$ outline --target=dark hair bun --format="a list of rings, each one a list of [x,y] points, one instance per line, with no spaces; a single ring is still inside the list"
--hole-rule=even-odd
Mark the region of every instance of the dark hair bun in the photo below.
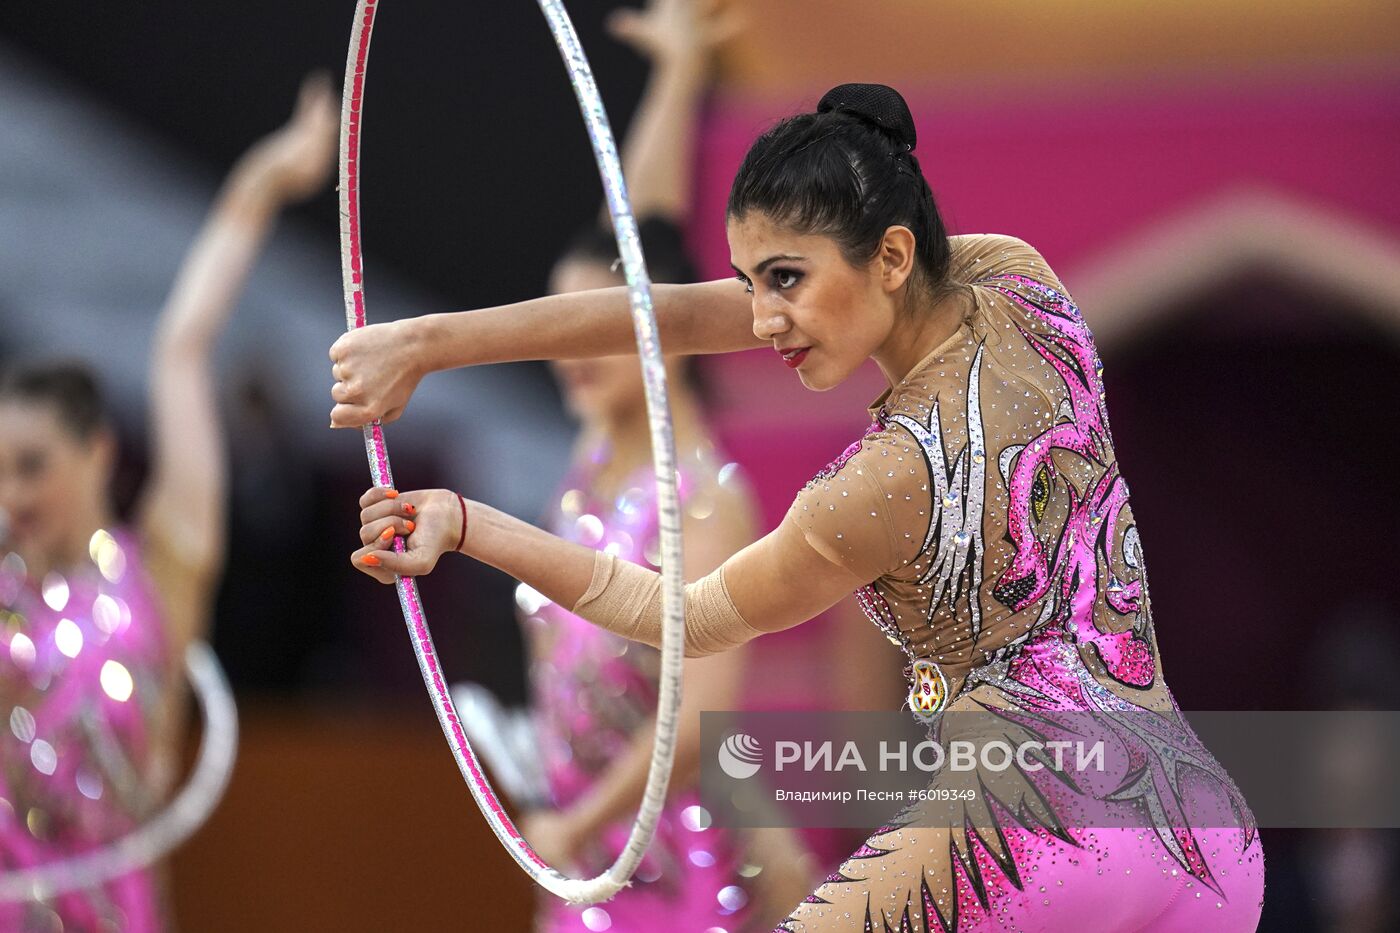
[[[897,142],[912,151],[918,140],[912,116],[904,99],[896,90],[885,85],[852,83],[840,85],[827,92],[818,104],[817,113],[834,111],[848,113],[877,126]]]
[[[890,226],[903,225],[915,235],[920,286],[933,292],[945,287],[951,262],[951,247],[945,226],[916,156],[911,151],[917,140],[914,122],[901,95],[889,87],[871,84],[847,84],[832,89],[822,98],[817,111],[789,116],[761,135],[748,150],[731,188],[726,217],[741,220],[753,210],[797,233],[825,236],[835,241],[850,264],[859,267],[875,257]]]

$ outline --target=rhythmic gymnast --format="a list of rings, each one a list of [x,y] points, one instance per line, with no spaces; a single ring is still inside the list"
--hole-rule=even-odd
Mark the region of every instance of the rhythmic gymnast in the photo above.
[[[212,361],[214,346],[279,212],[322,187],[334,164],[337,109],[324,79],[305,83],[290,122],[252,148],[236,165],[186,258],[158,320],[150,374],[151,471],[130,527],[118,520],[108,490],[117,445],[94,378],[79,364],[42,364],[17,367],[0,381],[0,503],[6,520],[0,550],[0,672],[0,708],[9,711],[11,728],[0,734],[0,870],[43,867],[107,845],[142,824],[163,804],[173,775],[180,727],[181,665],[188,643],[204,637],[224,555],[226,472]],[[98,930],[153,931],[165,928],[168,912],[156,869],[133,872],[104,885],[25,903],[0,903],[0,928],[7,930]]]
[[[1162,677],[1140,540],[1112,444],[1097,353],[1090,330],[1058,277],[1030,245],[1007,235],[948,236],[916,157],[914,123],[899,93],[879,85],[842,85],[826,94],[816,111],[782,121],[754,142],[732,186],[726,217],[735,280],[655,288],[658,324],[667,353],[714,353],[770,345],[809,390],[829,390],[874,358],[890,387],[871,407],[870,429],[801,490],[780,526],[686,589],[686,651],[691,657],[713,654],[803,622],[854,590],[871,621],[906,654],[911,707],[926,715],[992,711],[1011,729],[1034,717],[1093,714],[1111,739],[1123,740],[1122,723],[1135,724],[1138,768],[1123,786],[1101,792],[1013,768],[1002,780],[985,775],[986,795],[932,821],[910,811],[882,827],[778,927],[786,931],[869,930],[1240,931],[1256,929],[1263,889],[1263,851],[1251,816],[1233,783],[1190,731]],[[659,641],[660,603],[655,572],[551,535],[444,489],[397,493],[376,487],[361,497],[362,544],[351,561],[380,582],[427,573],[453,549],[501,569],[608,631],[655,646]],[[434,370],[508,360],[588,358],[626,352],[632,339],[624,289],[547,297],[504,307],[378,324],[345,334],[333,346],[332,426],[349,427],[400,417],[421,377]],[[1077,818],[1106,810],[1141,814],[1137,825],[1106,825]],[[408,539],[402,555],[380,537],[387,528]],[[823,676],[859,678],[865,672],[848,669]]]

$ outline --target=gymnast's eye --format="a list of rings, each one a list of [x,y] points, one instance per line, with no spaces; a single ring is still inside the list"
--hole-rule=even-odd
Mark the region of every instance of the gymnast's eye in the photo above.
[[[745,287],[745,291],[751,295],[753,292],[753,286],[751,281],[745,276],[741,274],[737,274],[735,277],[737,281],[743,283]]]
[[[786,290],[795,286],[802,279],[802,273],[789,269],[775,269],[772,273],[772,279],[775,286],[780,290]]]
[[[1043,519],[1050,495],[1051,482],[1047,468],[1042,464],[1035,474],[1031,490],[1031,499],[1030,503],[1033,515],[1037,523]]]

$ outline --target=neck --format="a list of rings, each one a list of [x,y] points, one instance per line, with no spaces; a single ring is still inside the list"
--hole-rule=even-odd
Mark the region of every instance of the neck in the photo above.
[[[652,461],[650,430],[645,404],[631,410],[606,416],[588,425],[588,431],[595,438],[606,443],[609,451],[607,461],[601,465],[595,477],[595,485],[606,492],[629,475]],[[699,404],[692,391],[678,379],[669,381],[669,396],[675,442],[678,451],[693,446],[699,439],[702,430]]]
[[[908,298],[896,318],[896,323],[886,341],[878,348],[873,357],[891,387],[896,386],[931,352],[957,332],[974,300],[967,288],[943,290],[936,295],[918,300]]]
[[[94,533],[100,529],[111,529],[115,517],[106,503],[91,503],[81,509],[72,526],[72,532],[59,542],[55,549],[47,553],[23,554],[30,576],[38,580],[51,571],[68,572],[84,563],[88,560],[89,543]]]

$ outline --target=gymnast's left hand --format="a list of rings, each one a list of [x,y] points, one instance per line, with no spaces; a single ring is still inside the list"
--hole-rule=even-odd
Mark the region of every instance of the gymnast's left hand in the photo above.
[[[432,571],[443,554],[453,551],[465,537],[466,519],[471,505],[450,490],[441,489],[400,492],[384,487],[372,487],[360,499],[361,547],[353,552],[351,559],[354,567],[382,583],[393,584],[397,576],[414,577],[426,575]],[[403,538],[405,545],[403,552],[395,551],[395,538]]]
[[[335,428],[358,427],[377,421],[392,422],[401,416],[418,384],[431,368],[425,364],[426,350],[421,318],[408,318],[403,320],[369,325],[346,332],[337,339],[329,351],[335,383],[330,393],[335,404],[330,414],[330,427]]]

